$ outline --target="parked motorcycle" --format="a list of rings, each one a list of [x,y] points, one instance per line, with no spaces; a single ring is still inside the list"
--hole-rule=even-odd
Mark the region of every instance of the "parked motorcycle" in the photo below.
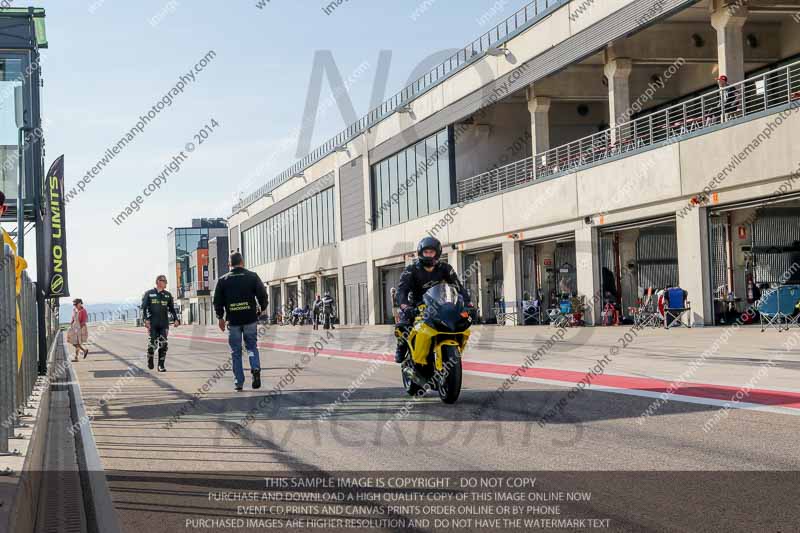
[[[304,325],[310,322],[310,312],[306,309],[296,308],[292,313],[291,324],[294,326],[299,325]]]
[[[418,395],[421,391],[436,389],[442,402],[451,404],[456,402],[460,394],[462,382],[462,367],[461,358],[469,338],[472,320],[461,296],[454,285],[442,283],[430,288],[423,296],[423,302],[417,309],[414,325],[405,341],[409,347],[408,354],[401,366],[402,380],[405,391],[412,396]]]

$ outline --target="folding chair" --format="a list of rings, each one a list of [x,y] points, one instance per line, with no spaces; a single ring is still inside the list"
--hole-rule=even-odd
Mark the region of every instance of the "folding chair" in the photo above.
[[[688,292],[678,287],[673,287],[666,290],[664,294],[664,326],[667,329],[676,325],[691,328],[691,309],[690,302],[687,300]],[[683,321],[683,316],[689,312],[689,317],[687,321]]]
[[[633,314],[634,324],[638,327],[660,327],[662,319],[660,315],[656,311],[653,296],[652,288],[648,288],[647,294],[646,298],[634,312]]]
[[[542,314],[539,300],[523,301],[523,325],[538,325],[542,324]]]
[[[572,308],[571,303],[567,300],[560,302],[559,308],[549,310],[549,316],[551,325],[558,328],[567,327],[571,326],[572,316]]]
[[[759,312],[761,326],[763,332],[769,327],[782,331],[784,328],[788,330],[791,325],[798,325],[798,319],[800,315],[796,315],[796,309],[800,302],[800,286],[794,285],[784,285],[764,292],[756,307]]]

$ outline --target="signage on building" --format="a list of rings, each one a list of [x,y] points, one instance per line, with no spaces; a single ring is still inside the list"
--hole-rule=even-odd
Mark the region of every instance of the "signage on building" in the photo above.
[[[553,266],[553,258],[544,258],[543,261],[543,265],[547,267],[549,267]]]
[[[44,263],[44,290],[46,298],[69,297],[67,261],[65,214],[64,189],[64,156],[62,155],[53,162],[46,176],[45,187],[43,231],[45,244]]]

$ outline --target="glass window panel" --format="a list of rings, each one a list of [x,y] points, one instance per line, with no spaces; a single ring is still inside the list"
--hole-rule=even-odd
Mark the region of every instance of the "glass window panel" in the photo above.
[[[325,244],[331,244],[331,214],[333,211],[331,208],[331,197],[329,190],[322,193],[322,197],[325,198],[325,217],[323,223],[323,233],[325,237]]]
[[[418,208],[417,187],[416,182],[417,178],[416,173],[416,153],[414,148],[410,148],[405,151],[406,157],[406,173],[408,177],[408,189],[406,193],[408,206],[408,211],[409,221],[418,218]]]
[[[311,198],[312,212],[312,248],[316,249],[319,245],[318,234],[318,217],[317,213],[318,207],[317,196],[315,195]]]
[[[333,188],[328,189],[328,195],[331,201],[331,220],[329,228],[330,238],[330,243],[332,244],[336,242],[336,197],[334,194]]]
[[[398,169],[397,171],[398,158],[394,156],[388,160],[390,186],[391,216],[392,224],[396,224],[400,222],[399,213],[398,182]]]
[[[259,264],[265,264],[267,261],[267,241],[266,222],[262,222],[259,226],[260,230],[260,259]]]
[[[383,193],[383,202],[382,206],[386,206],[383,210],[383,226],[385,227],[392,224],[391,215],[391,206],[390,187],[389,185],[390,181],[388,161],[384,160],[379,165],[382,185],[381,186]]]
[[[298,205],[299,217],[299,242],[300,252],[302,253],[306,251],[305,240],[305,230],[306,220],[304,216],[304,202],[302,202]]]
[[[269,244],[270,254],[270,262],[275,261],[275,245],[276,241],[275,234],[275,218],[271,216],[270,220],[270,229],[269,233],[268,238],[270,242]]]
[[[271,218],[272,222],[271,237],[272,241],[272,257],[273,261],[277,260],[278,256],[278,244],[279,240],[278,233],[278,219],[277,215]]]
[[[375,197],[374,212],[374,226],[376,230],[382,227],[382,220],[383,212],[382,214],[383,196],[381,186],[382,182],[380,176],[380,166],[376,164],[372,168],[373,188]]]
[[[428,201],[427,175],[426,162],[426,155],[425,142],[423,141],[416,144],[415,148],[416,154],[416,172],[418,173],[417,186],[418,212],[418,216],[422,217],[429,214]]]
[[[426,139],[426,161],[428,165],[428,196],[429,210],[432,214],[440,209],[439,202],[440,199],[438,185],[438,158],[436,137],[435,135]]]
[[[251,265],[255,265],[260,264],[261,259],[260,255],[261,245],[261,237],[260,224],[254,227],[254,237],[255,251],[254,255],[251,259]]]
[[[438,170],[440,201],[440,208],[444,209],[452,204],[451,192],[450,159],[448,131],[444,130],[437,135],[438,155]]]
[[[266,262],[268,263],[272,261],[272,252],[271,248],[273,240],[272,237],[272,218],[267,220],[266,225]]]
[[[327,244],[327,224],[328,214],[327,195],[323,193],[320,193],[321,215],[321,225],[320,223],[321,234],[320,239],[323,246]]]
[[[284,220],[283,231],[284,236],[283,257],[288,257],[290,254],[290,234],[289,236],[290,228],[290,224],[289,215],[288,211],[284,211],[283,216]]]
[[[285,257],[286,253],[285,251],[286,245],[286,225],[287,227],[285,212],[281,213],[280,224],[281,241],[280,252],[280,257]]]
[[[276,260],[280,258],[281,251],[280,250],[281,243],[280,224],[280,214],[274,216],[274,238],[275,242],[274,246],[275,254],[275,258]]]
[[[284,242],[284,257],[287,257],[291,255],[290,248],[290,218],[288,210],[284,212],[284,236],[285,234]]]
[[[291,256],[291,214],[289,210],[284,211],[285,223],[285,240],[284,253],[285,257]]]
[[[312,249],[311,242],[310,234],[312,225],[311,226],[310,207],[310,200],[306,199],[303,203],[304,207],[305,229],[305,244],[306,250]]]
[[[406,152],[404,151],[397,154],[398,182],[398,199],[399,221],[402,223],[408,221],[408,201],[406,188],[408,172],[406,166]]]
[[[250,265],[254,265],[258,264],[260,260],[259,256],[260,244],[260,229],[258,225],[253,228],[253,237],[254,251],[253,255],[250,259]]]
[[[274,232],[275,246],[274,244],[275,252],[275,258],[276,260],[280,258],[281,252],[280,248],[281,246],[280,220],[280,214],[274,216]]]
[[[323,204],[321,195],[319,193],[314,196],[317,200],[317,214],[316,218],[317,230],[317,247],[321,247],[323,244],[323,239],[324,221],[322,217]]]
[[[292,206],[292,255],[297,255],[297,210]]]
[[[298,204],[293,208],[295,213],[296,223],[295,222],[296,234],[296,242],[295,246],[298,253],[302,253],[302,219],[300,209],[300,205]]]

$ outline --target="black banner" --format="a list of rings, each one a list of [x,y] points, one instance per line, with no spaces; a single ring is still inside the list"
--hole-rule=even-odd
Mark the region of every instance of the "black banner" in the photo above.
[[[66,245],[66,239],[64,189],[64,158],[62,154],[51,166],[47,174],[45,185],[44,218],[43,224],[45,245],[45,266],[44,289],[46,298],[69,297]]]

